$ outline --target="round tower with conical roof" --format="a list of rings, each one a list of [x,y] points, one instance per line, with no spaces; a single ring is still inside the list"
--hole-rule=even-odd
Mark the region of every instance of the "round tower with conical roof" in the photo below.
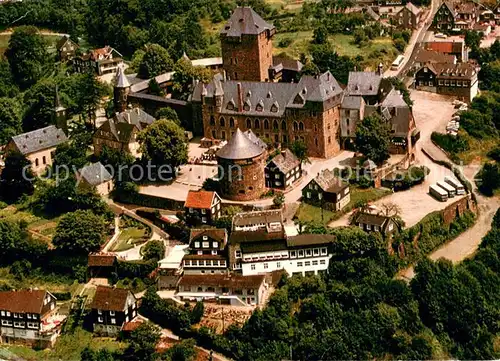
[[[130,83],[127,78],[122,67],[119,66],[117,72],[115,80],[114,91],[114,107],[116,112],[124,112],[127,108],[127,98],[130,91]]]
[[[239,201],[247,201],[257,199],[265,192],[265,175],[264,171],[267,152],[258,145],[253,142],[238,128],[235,133],[225,146],[219,150],[216,154],[217,161],[219,166],[219,174],[222,196],[227,199]]]

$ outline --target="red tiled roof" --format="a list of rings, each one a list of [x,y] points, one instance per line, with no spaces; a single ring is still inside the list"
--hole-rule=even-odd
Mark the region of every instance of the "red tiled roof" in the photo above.
[[[88,267],[110,267],[114,265],[116,259],[116,255],[104,254],[90,254],[88,257]]]
[[[0,310],[3,310],[18,313],[32,313],[41,314],[44,299],[47,292],[44,290],[19,290],[17,291],[8,291],[0,292]]]
[[[427,46],[426,46],[428,50],[432,50],[443,53],[458,53],[462,51],[463,43],[461,42],[455,42],[451,41],[445,42],[437,41],[435,42],[431,42],[427,43]]]
[[[203,191],[189,191],[186,201],[184,206],[187,208],[208,209],[211,207],[213,199],[216,193],[212,191]]]
[[[125,310],[126,302],[127,298],[130,292],[128,289],[110,287],[102,286],[98,286],[92,303],[91,308],[109,311],[115,311],[117,312]]]
[[[142,320],[136,320],[138,321],[133,321],[125,323],[122,329],[122,331],[133,331],[139,327],[143,322]]]

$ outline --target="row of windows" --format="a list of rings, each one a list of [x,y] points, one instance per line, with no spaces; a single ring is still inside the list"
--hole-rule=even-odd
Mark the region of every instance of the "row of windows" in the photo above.
[[[25,328],[26,324],[25,322],[21,322],[17,321],[12,322],[11,320],[2,320],[1,323],[2,326],[13,326],[17,328]],[[27,322],[27,327],[31,329],[38,329],[39,327],[38,323],[34,322]]]
[[[308,249],[304,250],[290,251],[290,258],[297,258],[316,256],[322,255],[323,256],[328,254],[326,246],[321,248]]]
[[[187,266],[217,266],[217,267],[221,266],[225,267],[226,265],[226,261],[224,260],[184,260],[184,265]]]
[[[313,266],[317,266],[318,264],[322,265],[326,265],[326,260],[312,260],[314,261],[297,262],[297,267],[304,267],[302,266],[308,267],[312,265]]]
[[[252,121],[249,117],[246,120],[246,129],[261,129],[261,121],[257,118]],[[278,122],[277,120],[273,120],[272,125],[272,130],[287,130],[287,124],[285,120]],[[300,121],[293,121],[293,131],[304,131],[305,127],[304,122]],[[268,119],[264,119],[263,124],[263,129],[271,129],[270,126],[271,124]],[[236,123],[232,116],[229,120],[229,128],[236,128]],[[219,117],[219,126],[226,127],[226,122],[224,117]],[[210,125],[215,126],[216,122],[214,116],[210,116]]]
[[[468,87],[469,85],[469,81],[453,80],[438,80],[438,85],[463,87]]]
[[[204,248],[209,248],[210,246],[210,242],[208,241],[205,241],[201,242],[201,247]],[[219,247],[219,243],[215,241],[213,242],[212,243],[212,248],[217,248]],[[200,248],[200,242],[196,241],[195,243],[194,241],[194,248]]]
[[[38,317],[38,315],[37,314],[33,314],[29,313],[25,315],[27,319],[37,319]],[[12,312],[6,311],[0,311],[0,315],[4,317],[11,317],[11,313]],[[12,316],[15,318],[24,318],[24,314],[20,313],[13,313]]]
[[[46,156],[42,156],[42,164],[45,165],[47,164]],[[38,167],[40,163],[39,158],[35,158],[35,166]]]

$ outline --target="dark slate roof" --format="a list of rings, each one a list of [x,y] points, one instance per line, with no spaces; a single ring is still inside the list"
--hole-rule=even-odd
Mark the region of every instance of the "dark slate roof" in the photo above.
[[[79,45],[72,41],[69,37],[65,35],[58,40],[56,44],[56,49],[61,50],[61,49],[68,41],[72,43],[73,43],[74,46],[79,47]]]
[[[359,110],[362,108],[364,101],[362,97],[360,96],[344,96],[341,107],[343,109],[354,109]]]
[[[112,179],[112,175],[108,171],[100,162],[97,162],[86,166],[79,170],[80,175],[87,183],[91,185],[96,186],[109,181]]]
[[[67,141],[68,139],[64,132],[53,125],[47,127],[14,136],[12,140],[15,144],[20,152],[25,155],[54,147]]]
[[[381,105],[383,107],[408,107],[407,103],[405,102],[403,97],[400,93],[400,92],[394,89],[393,88],[382,102]]]
[[[331,193],[337,193],[348,187],[348,184],[343,182],[340,178],[335,175],[333,171],[325,169],[316,176],[314,180],[323,191]]]
[[[282,173],[286,174],[293,169],[300,165],[300,160],[288,149],[286,149],[276,156],[268,163],[267,168],[272,168],[277,167]]]
[[[119,122],[129,123],[134,125],[140,130],[152,124],[156,119],[152,116],[140,108],[137,107],[133,109],[128,109],[122,112],[115,115],[115,119]]]
[[[254,225],[261,224],[266,224],[279,222],[279,224],[283,222],[282,218],[283,218],[281,210],[266,210],[262,211],[258,211],[246,212],[239,213],[234,216],[232,221],[233,227]]]
[[[268,23],[264,20],[250,7],[237,7],[234,11],[230,18],[222,29],[220,33],[232,37],[239,37],[243,35],[257,35],[265,31],[274,29],[274,26]]]
[[[241,243],[240,246],[242,252],[245,253],[271,252],[274,251],[286,250],[287,248],[286,239],[280,239],[278,240],[267,241],[259,242],[251,242]]]
[[[226,229],[222,228],[223,229],[191,229],[190,234],[190,242],[195,239],[197,239],[200,237],[207,236],[214,240],[221,242],[225,242],[227,237],[227,233]]]
[[[260,230],[256,231],[234,231],[231,233],[229,242],[234,245],[235,244],[248,243],[255,242],[259,243],[268,241],[285,240],[286,236],[283,230],[278,232],[268,232],[265,230]]]
[[[382,77],[374,72],[350,72],[349,74],[347,88],[347,94],[350,95],[373,96],[378,94]]]
[[[98,286],[91,306],[92,309],[97,309],[107,311],[112,311],[119,312],[125,309],[127,299],[129,295],[133,295],[128,289],[118,288],[103,286]]]
[[[366,213],[360,212],[356,215],[355,222],[356,223],[360,223],[365,224],[376,225],[380,227],[384,225],[389,218],[385,216],[381,215]]]
[[[222,101],[221,114],[228,115],[253,115],[275,117],[280,117],[284,115],[285,108],[289,107],[300,108],[304,106],[306,102],[323,102],[342,93],[342,89],[339,84],[329,71],[319,76],[303,76],[298,83],[253,82],[247,81],[222,81],[219,79],[215,79],[207,85],[200,83],[195,87],[192,98],[193,101],[201,101],[202,91],[208,99],[218,95],[223,97]],[[242,109],[238,109],[238,84],[241,84],[242,98],[243,102]],[[259,110],[256,108],[259,103],[263,108]],[[232,103],[229,108],[228,103]]]
[[[245,276],[233,274],[202,274],[198,275],[192,274],[193,275],[188,274],[181,277],[179,281],[179,286],[199,286],[206,285],[204,286],[222,287],[238,289],[258,289],[265,281],[266,275],[253,275]]]
[[[96,132],[97,136],[102,138],[102,135],[99,135],[100,131],[104,131],[106,133],[111,133],[114,140],[124,143],[129,143],[131,139],[134,130],[138,128],[133,124],[122,122],[117,122],[113,119],[109,119],[100,126]]]
[[[273,56],[273,68],[280,66],[282,68],[280,69],[290,70],[298,72],[302,71],[303,65],[299,60],[293,59],[287,57],[283,57]]]
[[[235,133],[225,146],[220,149],[215,155],[220,158],[234,160],[254,158],[262,154],[264,151],[261,147],[254,143],[238,128]]]
[[[287,243],[288,247],[296,247],[309,246],[325,244],[329,244],[334,242],[336,238],[334,235],[322,234],[299,234],[301,235],[292,236],[287,238]]]

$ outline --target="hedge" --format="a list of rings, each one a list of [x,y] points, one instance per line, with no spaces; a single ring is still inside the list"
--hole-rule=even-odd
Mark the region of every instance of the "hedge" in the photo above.
[[[128,261],[118,260],[117,265],[117,275],[119,279],[128,278],[146,278],[152,272],[157,268],[157,262],[153,260],[154,261]]]

